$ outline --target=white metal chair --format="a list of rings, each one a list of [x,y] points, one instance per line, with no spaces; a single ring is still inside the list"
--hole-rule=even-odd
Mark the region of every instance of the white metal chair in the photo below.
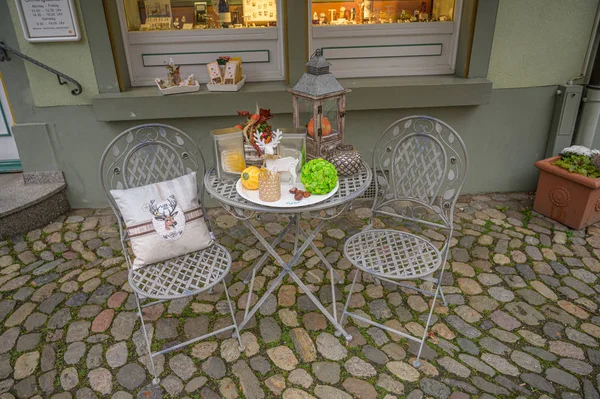
[[[118,221],[124,256],[129,267],[129,284],[133,290],[154,377],[153,383],[157,385],[159,381],[154,362],[154,357],[180,348],[206,338],[234,329],[241,348],[243,347],[226,285],[224,280],[231,267],[231,258],[229,252],[223,247],[216,243],[205,249],[134,270],[128,251],[126,227],[118,208],[110,193],[110,189],[126,189],[173,179],[196,171],[203,216],[210,230],[204,203],[204,188],[202,184],[205,171],[204,157],[198,147],[189,136],[180,130],[168,125],[158,124],[146,124],[133,127],[120,134],[108,145],[101,158],[99,170],[100,181]],[[157,352],[152,352],[149,338],[145,328],[142,309],[163,302],[195,295],[210,290],[222,281],[232,320],[231,325]],[[156,300],[142,305],[141,301],[147,298]]]
[[[373,154],[373,169],[376,180],[376,194],[372,208],[373,216],[388,216],[448,231],[441,250],[427,239],[415,234],[391,229],[372,229],[372,220],[365,230],[351,237],[346,241],[344,249],[345,255],[354,266],[380,280],[411,289],[433,296],[423,335],[419,338],[391,328],[348,311],[351,296],[359,273],[355,274],[340,320],[341,325],[347,316],[378,327],[420,343],[414,366],[419,368],[421,352],[426,339],[436,300],[439,294],[446,305],[441,286],[441,282],[449,250],[453,229],[453,215],[454,207],[466,177],[467,169],[467,150],[462,140],[452,128],[440,120],[425,116],[411,116],[396,121],[378,138]],[[434,292],[400,283],[399,281],[416,279],[430,281],[435,284]],[[439,269],[439,275],[433,276]]]

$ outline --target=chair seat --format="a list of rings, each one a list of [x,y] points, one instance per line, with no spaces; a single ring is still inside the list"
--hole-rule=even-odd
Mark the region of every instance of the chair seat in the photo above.
[[[391,279],[416,279],[431,275],[440,267],[442,258],[437,248],[428,240],[412,234],[394,230],[383,230],[373,229],[361,232],[351,237],[346,241],[344,249],[345,255],[353,265],[373,275]]]
[[[129,274],[129,282],[132,288],[140,295],[145,297],[163,300],[177,299],[202,292],[219,283],[229,272],[231,265],[231,258],[229,253],[224,247],[214,244],[206,249],[142,267],[136,270],[130,269]]]

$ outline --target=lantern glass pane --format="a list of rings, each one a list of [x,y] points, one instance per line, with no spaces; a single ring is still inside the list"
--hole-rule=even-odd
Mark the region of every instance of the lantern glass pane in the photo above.
[[[306,128],[309,130],[309,134],[312,134],[313,130],[314,105],[314,101],[310,99],[302,97],[297,97],[298,115],[297,128]]]
[[[336,97],[323,100],[323,110],[322,114],[321,125],[323,136],[326,136],[330,134],[334,134],[339,132],[338,120],[339,110],[339,97]]]

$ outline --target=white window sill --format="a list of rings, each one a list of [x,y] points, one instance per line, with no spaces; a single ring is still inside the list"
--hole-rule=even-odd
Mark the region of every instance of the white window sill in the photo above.
[[[237,110],[246,108],[257,101],[277,114],[291,113],[292,107],[291,94],[287,93],[288,86],[283,82],[258,82],[246,84],[239,92],[208,92],[204,84],[199,92],[167,96],[162,96],[156,87],[135,88],[121,93],[107,93],[94,96],[92,103],[97,120],[104,121],[144,120],[224,116],[237,115]],[[458,78],[454,76],[410,76],[406,77],[341,79],[340,84],[353,91],[347,95],[347,111],[362,110],[415,108],[483,105],[489,103],[492,89],[492,82],[484,78],[470,79]]]

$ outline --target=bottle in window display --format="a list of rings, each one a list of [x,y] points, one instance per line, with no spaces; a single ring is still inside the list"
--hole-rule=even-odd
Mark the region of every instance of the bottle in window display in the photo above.
[[[372,1],[370,0],[366,0],[364,1],[363,18],[363,23],[368,23],[372,20],[373,16],[372,5]]]
[[[231,22],[231,14],[228,2],[227,0],[219,0],[218,6],[219,12],[219,19],[220,23],[223,28],[227,28],[230,26]]]

